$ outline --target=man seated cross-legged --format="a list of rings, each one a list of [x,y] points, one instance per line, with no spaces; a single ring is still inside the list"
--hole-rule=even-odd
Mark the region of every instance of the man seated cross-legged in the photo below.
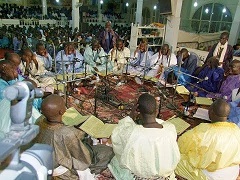
[[[175,179],[174,169],[175,169],[180,159],[179,151],[176,140],[177,136],[176,130],[173,124],[156,118],[156,102],[155,98],[147,93],[140,95],[137,105],[133,109],[130,115],[119,121],[118,126],[114,130],[112,136],[112,144],[115,155],[108,166],[114,177],[119,180],[132,180],[140,178],[165,179]],[[138,125],[134,122],[136,115],[139,111],[143,125]]]
[[[239,172],[240,156],[240,130],[238,126],[233,123],[227,122],[227,118],[229,114],[230,110],[230,106],[226,101],[222,99],[218,99],[211,105],[208,112],[211,123],[202,123],[191,130],[190,130],[185,133],[178,139],[178,143],[181,155],[181,159],[177,167],[175,173],[189,180],[235,180],[238,176]]]

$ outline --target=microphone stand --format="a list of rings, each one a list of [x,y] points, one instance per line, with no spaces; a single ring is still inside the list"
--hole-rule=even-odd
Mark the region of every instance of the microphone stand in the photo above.
[[[172,98],[172,102],[166,105],[167,108],[173,110],[177,109],[177,107],[174,103],[174,99],[176,95],[176,91],[178,86],[179,77],[180,77],[181,68],[183,56],[181,53],[180,60],[180,61],[178,69],[178,74],[176,83],[174,91]]]
[[[127,62],[126,63],[126,67],[125,76],[124,83],[127,83],[127,79],[128,69],[128,65],[130,57],[127,57],[125,58]]]
[[[171,57],[172,47],[171,45],[170,54],[171,55],[167,56],[167,60],[169,57],[168,64],[168,69],[170,67],[171,61]],[[166,93],[166,89],[167,81],[165,78],[164,89]]]
[[[147,68],[146,68],[148,57],[148,44],[146,48],[147,49],[145,53],[145,57],[146,55],[145,59],[144,68],[144,72],[142,80],[142,85],[141,83],[142,87],[138,90],[141,92],[149,92],[144,88],[144,84],[146,73]]]
[[[84,68],[84,77],[83,86],[86,86],[87,84],[86,78],[87,76],[87,61],[86,63],[85,59],[83,59],[83,64],[85,65]]]
[[[66,82],[65,71],[63,60],[63,49],[61,52],[61,62],[62,64],[61,63],[62,67],[63,75],[62,73],[63,76],[63,82],[65,82]],[[64,83],[64,88],[65,102],[65,103],[67,107],[67,97],[66,84]]]

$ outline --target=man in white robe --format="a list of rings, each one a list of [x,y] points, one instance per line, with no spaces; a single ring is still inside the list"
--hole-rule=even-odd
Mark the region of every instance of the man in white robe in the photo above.
[[[168,44],[164,44],[159,51],[159,52],[153,55],[150,60],[150,70],[147,74],[146,76],[152,77],[156,77],[160,79],[164,79],[164,70],[171,66],[177,65],[177,59],[175,55],[176,54],[171,53]]]
[[[138,103],[130,115],[120,121],[118,125],[114,130],[112,136],[112,142],[115,155],[108,167],[116,179],[127,180],[132,180],[137,177],[140,178],[165,178],[174,179],[175,177],[174,171],[180,159],[180,154],[176,140],[177,136],[176,130],[173,124],[156,119],[156,102],[155,98],[147,93],[140,95]],[[143,125],[137,125],[134,121],[137,111],[139,111],[142,118]]]
[[[149,60],[153,54],[153,52],[152,51],[148,51],[148,47],[146,43],[147,42],[141,42],[140,44],[135,51],[131,57],[130,65],[128,67],[127,71],[132,75],[144,75],[144,73],[146,74],[149,68],[150,62]]]

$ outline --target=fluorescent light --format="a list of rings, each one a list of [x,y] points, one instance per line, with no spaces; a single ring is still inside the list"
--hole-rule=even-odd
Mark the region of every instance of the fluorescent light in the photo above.
[[[194,2],[194,7],[197,7],[198,5],[197,1]]]
[[[226,12],[226,8],[224,7],[222,11],[224,14]]]
[[[100,0],[100,4],[103,4],[103,0]]]
[[[155,4],[153,8],[155,11],[157,8],[157,6]]]
[[[205,10],[206,15],[207,13],[208,15],[209,10],[207,7]]]
[[[126,7],[130,6],[129,5],[128,1],[126,4]]]

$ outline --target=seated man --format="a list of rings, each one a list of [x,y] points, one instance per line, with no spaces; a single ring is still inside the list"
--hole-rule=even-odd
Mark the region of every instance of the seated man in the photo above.
[[[7,87],[13,84],[18,81],[22,81],[24,78],[19,75],[18,74],[16,68],[14,67],[10,61],[6,60],[1,60],[0,63],[0,99],[1,101],[4,97],[3,94],[3,90]]]
[[[164,69],[170,66],[177,65],[177,59],[175,55],[176,54],[171,53],[168,44],[164,44],[159,51],[159,52],[153,55],[150,60],[150,70],[147,74],[147,76],[154,77],[158,76],[160,80],[164,78]]]
[[[56,82],[54,78],[55,77],[49,76],[46,73],[48,72],[45,68],[44,62],[39,59],[36,59],[36,55],[29,49],[24,49],[21,55],[22,62],[21,63],[19,67],[22,72],[24,72],[24,75],[28,77],[27,78],[31,79],[36,83],[38,87],[41,87],[43,91],[50,92],[54,93],[54,88],[53,86]]]
[[[16,68],[19,75],[23,76],[22,72],[19,67],[20,63],[21,65],[21,60],[20,56],[16,53],[6,53],[5,56],[5,60],[11,61],[9,62]]]
[[[133,109],[131,115],[119,121],[118,126],[114,130],[112,136],[112,142],[115,155],[108,167],[116,179],[132,180],[136,178],[157,178],[162,179],[168,178],[172,180],[175,176],[174,171],[180,159],[179,151],[176,140],[177,136],[176,130],[173,124],[164,121],[156,118],[156,102],[155,98],[147,93],[140,95],[137,105]],[[134,121],[138,111],[139,111],[143,125],[137,125]]]
[[[203,79],[202,80],[198,80],[198,82],[196,82],[196,79],[192,78],[192,81],[193,85],[188,85],[187,88],[189,91],[197,93],[197,95],[201,97],[205,97],[207,95],[207,91],[209,92],[216,93],[218,92],[222,81],[223,80],[224,72],[223,68],[219,67],[219,61],[216,57],[212,57],[207,60],[207,61],[203,66],[199,68],[199,72],[197,76],[199,79]]]
[[[218,99],[211,105],[208,112],[211,123],[203,123],[190,130],[185,133],[178,139],[178,143],[181,155],[181,159],[175,171],[179,175],[189,180],[202,179],[202,180],[213,179],[235,180],[238,176],[239,172],[240,156],[240,130],[238,126],[232,123],[226,121],[230,111],[230,107],[226,101],[222,99]]]
[[[59,51],[56,56],[56,63],[57,61],[56,68],[58,73],[63,73],[63,68],[65,73],[75,73],[84,72],[84,68],[83,57],[80,52],[76,49],[75,48],[73,43],[69,43],[65,44],[64,50]],[[62,63],[63,60],[63,65]]]
[[[152,51],[148,51],[147,47],[147,42],[141,42],[135,51],[132,57],[133,57],[133,59],[128,67],[128,71],[130,74],[137,75],[143,75],[149,71],[149,60],[153,54],[153,52]]]
[[[173,73],[174,74],[176,78],[177,77],[179,85],[180,84],[185,85],[188,83],[186,82],[191,82],[191,76],[195,70],[197,66],[197,64],[199,60],[198,55],[192,52],[191,53],[185,48],[178,52],[177,59],[178,63],[178,67],[176,66],[173,67],[173,72],[169,73],[167,70],[165,74],[167,78],[168,80],[170,75],[171,77]],[[179,74],[179,70],[181,71]]]
[[[219,93],[215,93],[207,94],[207,97],[213,98],[217,98],[221,97],[226,99],[228,103],[229,102],[232,101],[232,91],[237,88],[240,88],[240,61],[238,60],[233,60],[230,64],[229,66],[230,68],[229,74],[225,80],[223,81],[221,86],[219,90]]]
[[[54,149],[55,153],[55,168],[61,166],[65,171],[58,177],[61,179],[78,179],[77,170],[83,171],[89,168],[97,173],[106,168],[108,163],[111,159],[113,154],[112,148],[104,145],[100,145],[92,146],[86,142],[83,142],[85,138],[86,133],[74,127],[69,126],[65,126],[62,121],[62,116],[66,110],[65,104],[63,98],[57,95],[50,95],[44,99],[41,107],[42,113],[46,118],[42,120],[38,123],[40,128],[40,132],[36,140],[37,142],[44,143],[51,145]]]
[[[124,67],[125,66],[127,62],[130,57],[130,49],[126,47],[124,47],[123,41],[120,39],[118,39],[116,43],[116,47],[112,48],[109,53],[111,61],[112,61],[113,67],[113,72],[119,74],[123,73]]]
[[[84,56],[85,61],[87,65],[87,72],[95,73],[96,71],[101,72],[105,72],[106,70],[106,65],[107,67],[108,72],[112,71],[112,65],[111,61],[108,60],[108,55],[105,53],[98,40],[93,40],[92,42],[92,46],[90,46],[85,49]]]
[[[45,47],[42,43],[37,43],[36,48],[36,53],[35,51],[37,61],[42,61],[46,70],[51,71],[52,69],[52,64],[53,60],[49,53],[47,51]]]

